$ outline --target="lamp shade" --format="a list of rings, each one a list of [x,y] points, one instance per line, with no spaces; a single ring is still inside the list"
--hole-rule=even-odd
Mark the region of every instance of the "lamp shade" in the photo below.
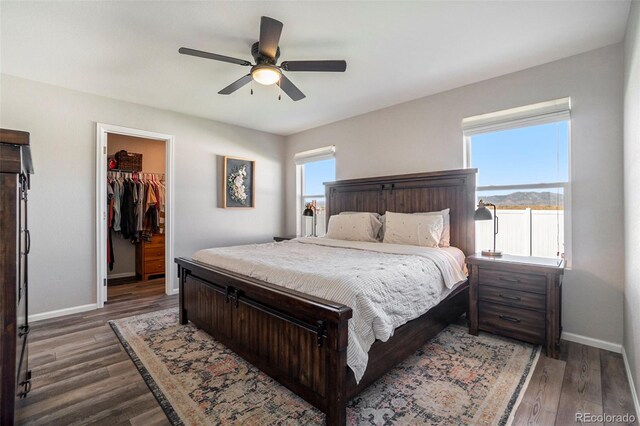
[[[485,203],[481,200],[480,201],[476,210],[475,209],[474,215],[474,219],[475,221],[486,220],[493,220],[493,217],[490,210],[487,208]]]
[[[303,216],[314,216],[314,212],[313,209],[309,208],[305,208],[305,210],[303,212]]]

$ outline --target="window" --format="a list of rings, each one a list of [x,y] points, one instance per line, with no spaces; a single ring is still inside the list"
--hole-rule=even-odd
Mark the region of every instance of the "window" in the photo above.
[[[325,189],[323,183],[335,180],[335,160],[334,156],[335,148],[334,146],[327,147],[296,154],[295,159],[298,174],[298,205],[297,214],[299,218],[297,229],[298,235],[307,236],[313,234],[313,219],[302,215],[306,205],[315,202],[316,208],[316,236],[325,236],[326,229]]]
[[[568,98],[463,120],[468,167],[478,168],[476,202],[481,199],[496,205],[499,221],[496,248],[508,254],[543,257],[564,257],[568,252],[569,217],[568,211],[570,192],[569,161],[570,121],[569,110],[570,102]],[[493,222],[479,220],[476,224],[476,251],[493,247]]]

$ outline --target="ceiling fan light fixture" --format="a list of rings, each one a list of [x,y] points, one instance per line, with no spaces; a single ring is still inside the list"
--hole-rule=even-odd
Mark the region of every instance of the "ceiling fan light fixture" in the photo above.
[[[277,83],[280,79],[281,75],[281,71],[276,67],[271,65],[267,65],[261,64],[253,67],[251,71],[251,75],[256,82],[263,85],[271,85]]]

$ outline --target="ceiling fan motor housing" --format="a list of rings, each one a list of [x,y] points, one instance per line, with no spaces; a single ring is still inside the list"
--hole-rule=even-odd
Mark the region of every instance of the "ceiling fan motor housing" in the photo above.
[[[258,64],[266,63],[268,64],[275,65],[280,55],[280,47],[277,48],[275,57],[271,58],[260,54],[259,49],[259,42],[255,42],[252,46],[251,53],[257,65]]]

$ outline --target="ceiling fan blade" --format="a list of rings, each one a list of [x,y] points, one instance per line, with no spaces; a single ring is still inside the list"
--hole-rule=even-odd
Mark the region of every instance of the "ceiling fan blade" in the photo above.
[[[252,79],[252,78],[251,74],[247,74],[234,82],[217,93],[223,95],[228,95],[234,92],[249,83]]]
[[[263,55],[275,59],[280,38],[283,26],[282,22],[276,20],[262,15],[261,19],[259,45],[259,52]]]
[[[179,48],[179,53],[192,56],[215,60],[225,62],[231,63],[244,66],[251,66],[252,64],[245,60],[230,57],[202,51],[201,51],[183,47]]]
[[[294,101],[298,101],[306,97],[286,76],[282,75],[280,79],[280,86],[283,91]]]
[[[300,71],[323,72],[345,72],[347,64],[345,60],[312,60],[310,61],[285,61],[280,64],[281,68],[286,71]]]

